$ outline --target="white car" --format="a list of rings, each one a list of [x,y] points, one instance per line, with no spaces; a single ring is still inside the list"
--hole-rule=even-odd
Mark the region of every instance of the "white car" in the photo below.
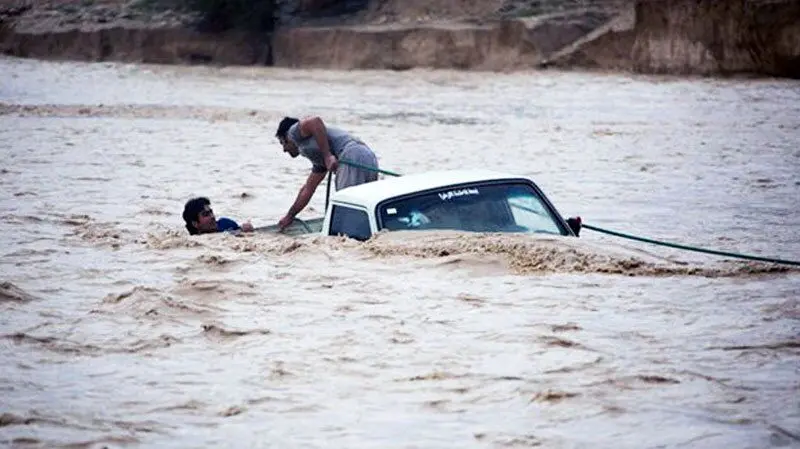
[[[412,230],[435,230],[439,229],[489,233],[544,233],[567,236],[578,236],[580,231],[580,218],[565,220],[533,181],[526,177],[486,170],[446,170],[394,177],[343,189],[332,194],[324,217],[308,220],[297,220],[282,232],[289,234],[320,233],[333,236],[342,235],[359,240],[366,240],[379,231]],[[263,229],[274,231],[275,226]]]

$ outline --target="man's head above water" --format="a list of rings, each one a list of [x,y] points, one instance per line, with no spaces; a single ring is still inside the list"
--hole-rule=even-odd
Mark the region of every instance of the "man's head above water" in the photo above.
[[[289,154],[293,159],[299,155],[299,150],[296,144],[292,140],[288,138],[287,133],[292,126],[299,122],[299,119],[291,117],[284,117],[279,124],[276,135],[283,148],[283,151]]]
[[[217,225],[216,218],[213,211],[210,206],[210,200],[205,197],[199,197],[188,200],[185,205],[183,213],[183,219],[190,234],[193,235],[212,232],[217,232]]]
[[[206,197],[196,197],[186,202],[182,216],[187,229],[191,235],[219,232],[232,231],[237,231],[250,232],[254,230],[253,226],[249,221],[245,222],[240,225],[234,220],[224,217],[217,218],[210,206],[210,200]]]

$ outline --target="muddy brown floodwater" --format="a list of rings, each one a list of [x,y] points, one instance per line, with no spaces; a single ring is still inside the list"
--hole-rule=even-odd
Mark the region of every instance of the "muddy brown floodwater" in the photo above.
[[[15,447],[100,447],[451,448],[518,447],[577,448],[760,448],[800,446],[800,271],[632,242],[585,231],[580,239],[458,234],[386,234],[366,243],[321,236],[229,235],[187,236],[180,217],[183,202],[196,193],[211,197],[216,214],[261,226],[275,223],[290,205],[310,165],[284,156],[273,136],[279,117],[314,114],[355,132],[374,147],[384,168],[405,174],[446,168],[483,167],[533,176],[564,216],[581,215],[586,223],[640,235],[735,252],[800,260],[800,85],[796,81],[686,79],[596,74],[531,73],[493,74],[414,70],[402,73],[306,71],[41,62],[0,58],[0,192],[0,445]],[[301,217],[321,216],[325,192],[321,189]]]

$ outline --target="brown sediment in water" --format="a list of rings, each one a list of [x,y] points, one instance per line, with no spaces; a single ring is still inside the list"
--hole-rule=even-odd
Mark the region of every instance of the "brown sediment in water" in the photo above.
[[[8,222],[23,225],[29,223],[47,223],[64,227],[63,235],[65,239],[75,239],[98,246],[107,246],[116,249],[132,241],[132,234],[120,226],[120,222],[101,222],[86,214],[58,214],[38,217],[25,215],[9,214],[2,218]],[[81,182],[100,183],[111,181],[111,178],[99,177],[75,177],[70,180]]]
[[[553,273],[595,273],[634,276],[683,276],[730,277],[793,272],[800,272],[800,270],[775,264],[743,263],[725,267],[712,267],[650,262],[630,256],[592,251],[592,246],[581,247],[563,239],[533,239],[527,236],[483,235],[423,236],[416,238],[407,234],[406,240],[393,239],[386,233],[377,236],[364,244],[364,249],[372,254],[386,257],[401,256],[411,256],[421,258],[433,258],[468,253],[501,255],[507,259],[512,273],[523,275]]]
[[[398,381],[409,381],[413,382],[418,381],[436,381],[453,379],[457,379],[461,378],[468,377],[468,375],[449,373],[451,372],[434,371],[429,373],[421,375],[414,376],[410,378],[404,379],[398,379]]]
[[[46,423],[51,424],[55,421],[46,418],[42,418],[37,416],[22,416],[17,414],[11,413],[2,413],[0,416],[0,427],[10,426],[17,425],[29,425],[39,423]]]
[[[212,340],[223,342],[231,341],[241,337],[248,336],[270,335],[272,332],[267,329],[258,329],[244,330],[230,329],[219,323],[206,323],[202,325],[203,335]]]
[[[772,321],[784,318],[796,319],[800,319],[800,299],[796,298],[789,298],[778,304],[763,307],[762,312],[766,314],[765,321]]]
[[[15,421],[54,416],[68,422],[5,426],[2,431],[40,440],[42,448],[94,442],[100,448],[104,436],[131,435],[147,446],[171,445],[178,433],[189,446],[214,446],[223,427],[244,443],[265,420],[275,445],[291,445],[298,421],[309,439],[357,449],[382,445],[399,418],[416,429],[400,436],[399,444],[426,447],[446,441],[494,446],[579,446],[587,442],[575,426],[616,426],[635,446],[657,439],[680,445],[737,446],[743,426],[753,442],[794,443],[764,421],[790,428],[796,385],[797,272],[746,273],[721,279],[681,274],[684,270],[737,269],[748,265],[626,243],[593,234],[578,238],[444,233],[379,235],[370,243],[312,235],[297,237],[264,234],[188,236],[179,215],[185,196],[207,191],[220,215],[267,224],[284,214],[309,170],[307,163],[286,157],[268,141],[274,130],[249,121],[173,120],[187,112],[179,105],[216,104],[273,110],[302,108],[313,93],[316,106],[376,144],[384,166],[406,174],[444,167],[476,166],[532,174],[559,206],[608,225],[700,245],[773,255],[797,253],[796,135],[792,133],[797,90],[787,82],[679,80],[548,73],[535,76],[449,73],[292,72],[279,70],[225,71],[97,64],[60,64],[4,59],[14,102],[46,104],[160,102],[178,106],[159,120],[1,115],[8,151],[0,181],[8,192],[35,192],[37,196],[2,196],[3,280],[42,297],[23,303],[3,301],[0,395]],[[121,252],[99,242],[110,236],[74,233],[91,227],[120,233]],[[593,444],[614,446],[613,435],[592,435]],[[536,421],[503,417],[528,415],[532,408],[542,412]],[[672,269],[673,276],[648,276],[655,267]],[[315,215],[323,209],[324,191],[314,197]],[[252,201],[236,197],[243,191],[256,193]],[[73,89],[88,79],[93,89]],[[484,150],[506,148],[503,156]],[[100,151],[108,158],[86,159]]]
[[[99,223],[88,221],[87,222],[78,224],[75,229],[70,232],[67,236],[75,236],[88,243],[100,246],[109,246],[114,249],[118,249],[125,244],[129,237],[129,233],[119,228],[119,223]]]
[[[162,232],[148,232],[145,237],[136,241],[143,243],[147,248],[157,250],[164,250],[188,248],[203,247],[204,243],[202,239],[193,238],[185,231],[170,230]]]
[[[567,339],[554,336],[544,336],[539,338],[539,341],[549,347],[555,347],[568,348],[590,350],[580,343]]]
[[[749,345],[725,346],[718,348],[724,350],[736,350],[740,351],[757,350],[767,349],[772,350],[785,350],[800,349],[800,338],[795,340],[791,340],[772,343],[768,344]]]
[[[778,264],[729,260],[713,265],[701,265],[678,261],[648,260],[604,247],[596,246],[562,237],[533,237],[524,235],[460,233],[451,231],[433,232],[408,232],[396,231],[377,234],[367,241],[361,242],[343,237],[321,236],[308,236],[294,237],[260,234],[232,236],[222,236],[213,242],[238,252],[288,255],[296,252],[311,253],[327,250],[357,251],[381,258],[408,257],[423,260],[441,261],[440,267],[463,268],[484,275],[508,273],[519,275],[562,273],[591,273],[615,275],[661,277],[676,276],[690,276],[715,278],[752,276],[800,272],[800,269]],[[186,236],[176,236],[172,231],[165,234],[151,233],[148,238],[149,246],[160,249],[187,247],[211,244]],[[211,255],[203,255],[201,261],[215,265],[225,265]]]
[[[208,304],[201,304],[191,298],[173,295],[155,288],[141,286],[137,286],[122,293],[114,293],[106,295],[102,300],[100,305],[95,311],[99,313],[121,313],[130,314],[138,318],[157,320],[181,316],[194,317],[201,317],[218,310],[215,306]]]
[[[273,123],[279,115],[268,111],[244,110],[240,108],[229,108],[216,106],[170,105],[115,104],[109,105],[98,104],[74,105],[45,104],[29,105],[23,105],[0,102],[0,115],[6,115],[20,117],[84,118],[114,118],[137,119],[174,119],[201,120],[213,123],[230,121],[234,122]]]
[[[579,393],[569,392],[548,390],[546,391],[537,393],[532,397],[531,402],[560,402],[566,399],[573,398],[579,396]]]
[[[27,292],[10,282],[5,281],[0,284],[0,303],[8,301],[11,302],[17,302],[22,303],[31,301],[37,299],[37,297]]]
[[[254,283],[237,281],[228,279],[220,280],[196,279],[181,279],[174,288],[171,289],[171,293],[182,298],[189,298],[206,303],[212,303],[221,301],[227,294],[234,294],[238,296],[252,296],[257,292],[258,286]]]
[[[565,324],[557,325],[553,325],[552,327],[552,331],[554,332],[558,332],[577,331],[582,329],[580,326],[574,323],[567,323]]]
[[[50,336],[38,336],[23,332],[18,332],[12,334],[0,335],[0,340],[6,340],[18,345],[25,345],[67,356],[85,356],[98,357],[110,354],[132,354],[143,353],[172,346],[181,342],[179,338],[169,335],[161,335],[151,339],[135,339],[131,341],[116,342],[80,343],[66,340],[62,338]]]
[[[201,264],[206,266],[219,267],[225,267],[231,265],[235,261],[220,255],[208,254],[203,254],[198,256],[196,260]]]
[[[607,379],[603,381],[587,385],[585,387],[595,387],[599,385],[611,385],[620,390],[634,390],[646,388],[653,388],[656,386],[661,386],[669,388],[671,386],[680,384],[681,380],[656,374],[641,374],[637,375],[623,376]]]

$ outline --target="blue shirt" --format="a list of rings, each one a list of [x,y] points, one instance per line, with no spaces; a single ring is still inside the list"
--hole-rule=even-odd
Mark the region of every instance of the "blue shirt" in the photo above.
[[[241,228],[234,220],[224,217],[220,217],[217,221],[217,231],[222,232],[232,230],[237,230]]]

